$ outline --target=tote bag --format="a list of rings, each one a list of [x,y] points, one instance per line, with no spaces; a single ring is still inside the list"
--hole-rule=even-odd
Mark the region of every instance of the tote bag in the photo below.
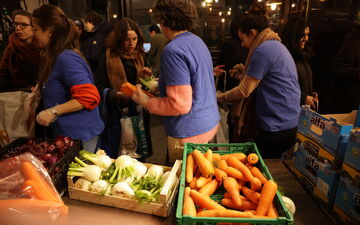
[[[24,102],[26,98],[30,93],[23,91],[14,91],[12,92],[0,92],[0,147],[4,146],[16,139],[20,137],[26,137],[30,138],[34,137],[35,133],[35,109],[30,111],[31,112],[26,112],[24,108]]]

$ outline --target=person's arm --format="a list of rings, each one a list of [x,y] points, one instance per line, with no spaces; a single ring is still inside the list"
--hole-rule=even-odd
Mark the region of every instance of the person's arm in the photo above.
[[[242,99],[249,97],[252,92],[256,89],[260,81],[250,76],[246,75],[245,76],[243,80],[242,80],[238,86],[232,89],[217,96],[219,102],[220,101],[234,101]]]
[[[92,110],[98,105],[100,101],[100,97],[98,92],[95,86],[92,82],[90,78],[92,75],[91,70],[86,63],[80,56],[76,56],[74,52],[74,54],[68,54],[62,55],[57,58],[58,67],[62,68],[60,80],[66,88],[69,88],[71,95],[71,99],[63,104],[55,105],[54,107],[41,111],[36,118],[39,124],[46,126],[55,121],[57,117],[65,114],[75,112],[83,109]]]
[[[234,101],[249,97],[251,93],[255,90],[259,83],[268,72],[271,65],[269,61],[266,56],[260,53],[260,51],[255,50],[250,60],[249,65],[244,77],[238,86],[229,91],[223,93],[217,96],[218,101]]]
[[[166,89],[167,97],[152,98],[147,102],[146,107],[150,113],[165,116],[175,116],[189,113],[192,105],[192,89],[190,85],[179,85],[175,86],[167,86]]]
[[[335,79],[338,80],[356,81],[359,79],[360,73],[360,67],[355,67],[357,58],[356,51],[355,44],[359,43],[358,42],[357,40],[351,40],[353,41],[346,42],[342,47],[338,53],[335,59],[333,66],[333,74]]]
[[[53,122],[60,116],[69,113],[78,111],[82,109],[83,109],[83,105],[79,103],[76,99],[72,99],[62,104],[60,104],[42,111],[37,115],[36,119],[39,124],[43,126],[48,126]]]

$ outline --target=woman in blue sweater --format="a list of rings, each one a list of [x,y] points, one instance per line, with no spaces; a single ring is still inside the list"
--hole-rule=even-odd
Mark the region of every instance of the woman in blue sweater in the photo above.
[[[40,68],[38,86],[43,98],[45,109],[38,114],[36,119],[39,124],[45,126],[51,125],[52,130],[55,135],[63,135],[82,140],[84,149],[91,151],[95,151],[97,143],[97,137],[102,131],[104,127],[103,123],[99,115],[98,105],[100,100],[99,94],[94,84],[93,77],[89,66],[80,52],[76,33],[75,24],[65,16],[63,12],[57,7],[48,5],[44,5],[33,11],[33,26],[34,32],[40,44],[46,51],[46,57]]]

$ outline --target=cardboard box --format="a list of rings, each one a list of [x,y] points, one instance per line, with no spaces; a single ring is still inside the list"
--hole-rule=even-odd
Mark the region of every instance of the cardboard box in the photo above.
[[[342,135],[349,135],[353,127],[357,115],[357,111],[354,111],[348,114],[329,114],[321,115],[312,110],[307,106],[302,106],[302,109],[300,115],[298,127],[298,132],[307,137],[313,140],[317,143],[322,146],[333,156],[337,157],[337,154],[342,154],[338,152],[342,139]]]
[[[342,216],[340,211],[339,215],[340,213],[340,218],[345,218],[345,220],[355,221],[354,225],[355,224],[360,224],[360,190],[359,185],[355,185],[352,179],[349,178],[345,176],[341,176],[339,181],[335,199],[334,206],[334,210],[335,212],[339,212],[338,208],[342,210],[344,214],[345,214],[351,219],[346,219],[346,218],[343,214]],[[351,223],[347,223],[345,224],[349,224]]]
[[[354,220],[340,208],[336,205],[333,206],[333,211],[335,214],[334,216],[344,225],[358,225],[358,223]]]
[[[312,153],[305,150],[303,145],[299,145],[298,150],[296,153],[295,166],[297,170],[301,173],[301,178],[305,184],[315,197],[319,199],[323,202],[325,207],[332,207],[336,192],[337,183],[339,179],[341,172],[340,170],[333,170],[330,163],[326,161],[320,159]]]
[[[360,128],[354,128],[351,132],[345,152],[344,158],[343,169],[345,171],[352,177],[352,179],[360,181]]]
[[[332,152],[327,149],[323,146],[317,142],[308,137],[307,137],[302,134],[298,132],[297,135],[297,139],[300,145],[302,145],[305,150],[317,156],[319,159],[326,160],[330,163],[333,169],[340,169],[342,166],[345,150],[348,140],[348,135],[343,135],[341,136],[339,146],[336,155],[332,154]]]

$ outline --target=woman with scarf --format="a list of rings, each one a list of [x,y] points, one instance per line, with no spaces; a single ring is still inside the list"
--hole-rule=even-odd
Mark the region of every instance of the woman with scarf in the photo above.
[[[125,116],[134,116],[139,115],[137,104],[121,92],[120,88],[123,83],[128,82],[134,85],[140,83],[138,79],[151,75],[151,69],[145,66],[146,64],[144,48],[143,49],[144,38],[139,26],[132,19],[124,18],[117,22],[114,28],[105,41],[106,48],[106,52],[100,60],[95,77],[95,82],[98,89],[102,96],[102,114],[106,127],[101,139],[102,143],[101,147],[105,148],[110,156],[117,157],[119,153],[120,137],[121,133],[120,129],[119,119]],[[148,149],[151,149],[148,114],[144,114],[144,123]],[[152,153],[149,152],[147,156]]]
[[[34,37],[31,21],[31,13],[23,10],[15,10],[12,15],[15,32],[9,37],[9,42],[3,53],[0,63],[0,90],[7,89],[25,88],[30,90],[31,87],[35,86],[38,72],[38,68],[40,60],[40,54],[41,50],[37,41]]]
[[[249,49],[242,80],[237,87],[218,95],[218,101],[235,101],[234,109],[241,108],[238,112],[238,120],[239,127],[243,126],[245,122],[249,122],[248,118],[254,113],[251,107],[243,107],[247,105],[255,104],[256,119],[257,123],[247,124],[250,127],[257,127],[255,141],[259,150],[264,158],[280,158],[283,152],[292,147],[295,142],[296,131],[297,127],[300,110],[300,89],[297,77],[296,67],[291,55],[286,48],[280,41],[279,36],[270,29],[268,19],[263,15],[247,14],[240,23],[239,30],[239,36],[242,41],[242,45]],[[255,102],[249,104],[246,100],[251,96]]]
[[[318,101],[318,94],[314,91],[313,86],[312,70],[307,60],[314,55],[314,51],[307,45],[309,38],[309,32],[310,34],[309,26],[304,19],[298,17],[294,17],[288,21],[284,27],[281,37],[283,44],[287,47],[293,58],[295,62],[297,70],[299,82],[301,90],[301,98],[300,105],[309,105],[313,109],[317,109],[316,105]]]
[[[100,96],[94,84],[92,73],[90,67],[79,50],[79,46],[75,24],[66,16],[62,10],[55,6],[49,5],[43,5],[39,8],[34,10],[33,15],[33,25],[34,33],[39,42],[40,46],[45,49],[45,54],[44,61],[41,65],[39,75],[38,90],[42,97],[45,109],[38,114],[36,119],[39,124],[45,126],[51,126],[53,132],[56,136],[61,135],[70,137],[74,139],[82,140],[83,148],[89,151],[94,152],[97,146],[98,136],[103,130],[104,126],[99,115],[98,105],[100,101]]]

